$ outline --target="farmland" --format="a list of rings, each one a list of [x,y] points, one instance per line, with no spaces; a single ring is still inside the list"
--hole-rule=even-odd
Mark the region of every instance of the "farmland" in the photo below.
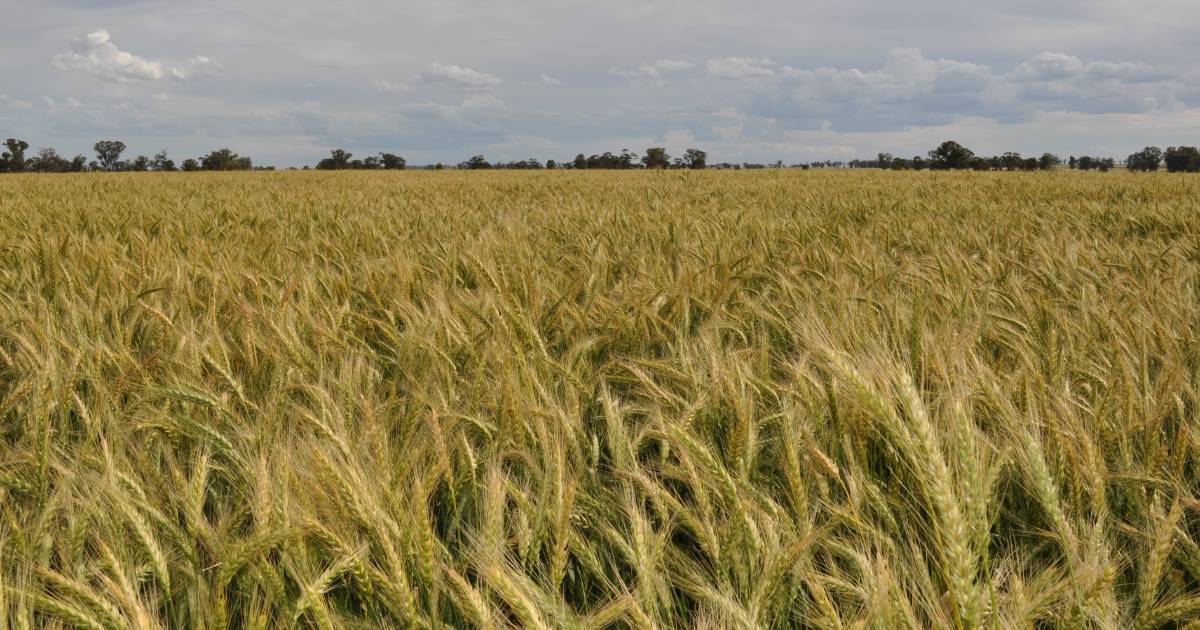
[[[448,172],[10,175],[0,179],[0,628],[451,627],[639,628],[1176,627],[1200,615],[1200,178],[1164,173],[987,173],[771,170],[751,172]]]

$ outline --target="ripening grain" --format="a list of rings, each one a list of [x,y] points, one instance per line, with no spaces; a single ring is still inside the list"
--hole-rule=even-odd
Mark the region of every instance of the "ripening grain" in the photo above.
[[[0,180],[0,628],[459,627],[632,628],[1179,627],[1200,615],[1200,179],[1172,174],[765,172],[332,173],[10,176]]]

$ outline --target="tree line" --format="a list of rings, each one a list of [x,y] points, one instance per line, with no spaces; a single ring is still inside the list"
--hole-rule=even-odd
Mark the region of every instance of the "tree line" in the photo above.
[[[53,148],[44,148],[31,156],[27,154],[30,145],[26,141],[10,138],[4,142],[4,151],[0,152],[0,173],[32,172],[49,173],[84,172],[92,171],[105,172],[139,172],[154,171],[163,172],[186,171],[229,171],[250,170],[254,169],[251,158],[241,156],[227,148],[216,150],[198,158],[187,158],[177,165],[164,150],[151,157],[141,155],[129,160],[121,159],[126,147],[123,142],[114,140],[98,141],[93,147],[95,159],[89,160],[85,155],[77,155],[70,159],[62,156]]]
[[[79,154],[69,159],[49,147],[29,155],[29,142],[9,137],[0,152],[0,172],[37,172],[212,171],[273,170],[273,167],[254,167],[250,157],[241,156],[225,147],[196,158],[187,158],[177,165],[164,150],[151,157],[140,155],[128,160],[121,158],[127,146],[118,140],[103,140],[94,144],[95,159]],[[1029,158],[1013,151],[993,156],[981,156],[955,141],[949,139],[923,156],[904,158],[881,152],[873,160],[856,159],[846,162],[830,160],[793,164],[789,168],[878,168],[896,170],[927,170],[1026,171],[1048,170],[1065,166],[1073,170],[1110,171],[1119,163],[1112,157],[1071,156],[1065,161],[1051,153]],[[503,169],[519,170],[556,169],[590,170],[595,169],[741,169],[786,168],[781,160],[769,165],[750,163],[735,164],[725,163],[709,165],[707,152],[692,147],[674,159],[663,147],[650,147],[641,155],[626,149],[589,155],[579,154],[572,160],[563,161],[531,159],[492,163],[480,154],[452,166],[437,164],[424,167],[430,169],[454,168],[464,170]],[[1158,171],[1162,166],[1169,172],[1200,172],[1200,149],[1190,146],[1173,146],[1164,150],[1151,146],[1128,156],[1122,163],[1128,170],[1143,172]],[[384,152],[358,159],[345,149],[334,149],[314,167],[320,170],[405,170],[408,162],[398,154]]]
[[[689,149],[680,157],[672,159],[664,147],[651,147],[641,156],[627,149],[623,149],[618,153],[606,152],[589,156],[580,153],[574,160],[561,162],[551,159],[543,162],[536,158],[505,162],[490,162],[482,155],[476,155],[457,164],[453,168],[464,170],[479,170],[502,169],[516,170],[563,169],[635,169],[639,168],[660,169],[674,168],[685,169],[704,169],[707,165],[707,153],[698,149]],[[323,170],[347,170],[381,168],[386,169],[404,169],[407,163],[402,157],[386,153],[360,160],[352,159],[352,154],[342,149],[334,149],[329,158],[322,159],[315,168]],[[444,169],[446,165],[437,164],[427,167],[436,170]]]
[[[1095,170],[1106,172],[1116,167],[1118,163],[1113,157],[1071,156],[1065,161],[1052,153],[1045,153],[1038,157],[1023,157],[1020,153],[1010,152],[988,157],[977,155],[965,146],[951,140],[944,142],[924,156],[915,156],[910,159],[900,158],[887,153],[880,153],[875,160],[851,160],[847,165],[852,168],[879,168],[901,170],[923,170],[1032,171],[1053,169],[1064,165],[1073,170]],[[1168,172],[1200,172],[1200,151],[1196,147],[1180,146],[1163,150],[1156,147],[1148,147],[1127,157],[1123,164],[1129,171],[1156,171],[1163,165]]]

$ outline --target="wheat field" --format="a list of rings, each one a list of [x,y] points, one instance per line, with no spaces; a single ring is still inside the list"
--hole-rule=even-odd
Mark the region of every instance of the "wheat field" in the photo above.
[[[104,174],[0,177],[0,628],[1180,628],[1200,617],[1200,178],[1165,174],[786,172]]]

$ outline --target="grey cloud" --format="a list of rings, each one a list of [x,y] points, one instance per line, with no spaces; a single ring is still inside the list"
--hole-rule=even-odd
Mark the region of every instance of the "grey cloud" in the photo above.
[[[685,71],[695,67],[693,63],[687,61],[668,59],[660,59],[655,61],[642,64],[635,68],[628,69],[618,68],[610,69],[610,74],[626,78],[635,79],[642,78],[657,79],[666,74]]]
[[[1027,119],[1043,111],[1070,111],[1099,114],[1137,112],[1179,103],[1182,89],[1164,70],[1141,64],[1099,61],[1086,63],[1072,55],[1047,51],[1026,59],[1009,72],[997,73],[985,65],[949,59],[928,59],[918,49],[902,48],[889,51],[881,68],[871,70],[826,68],[802,69],[788,67],[752,102],[752,108],[763,115],[798,120],[804,129],[827,123],[842,131],[881,130],[947,123],[955,119],[975,116],[1009,121]]]
[[[728,57],[716,59],[709,59],[705,65],[710,76],[723,79],[745,79],[775,76],[775,70],[769,66],[774,64],[768,59],[762,59],[742,57]]]
[[[463,88],[477,89],[493,87],[502,83],[499,77],[462,66],[451,64],[442,64],[434,62],[427,69],[413,79],[413,83],[434,84],[448,84]]]

